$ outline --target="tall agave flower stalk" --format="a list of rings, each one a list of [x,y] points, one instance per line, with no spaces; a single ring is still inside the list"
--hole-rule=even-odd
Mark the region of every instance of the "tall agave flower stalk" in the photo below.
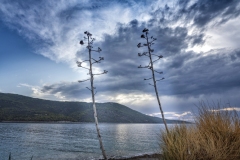
[[[102,151],[102,156],[103,154],[104,159],[108,159],[107,158],[103,145],[100,133],[100,130],[98,126],[98,120],[96,107],[95,98],[95,93],[96,95],[94,84],[94,76],[104,74],[108,73],[107,72],[105,69],[102,73],[94,74],[92,70],[93,70],[92,65],[95,63],[100,63],[100,62],[105,59],[103,57],[99,57],[99,59],[97,60],[93,59],[91,54],[92,52],[92,51],[101,53],[101,50],[98,46],[98,49],[96,50],[93,49],[93,46],[92,46],[95,39],[93,37],[92,39],[92,34],[87,31],[85,31],[84,34],[86,34],[87,37],[84,37],[85,40],[87,40],[87,47],[89,55],[89,59],[81,62],[77,61],[77,66],[88,70],[89,72],[90,78],[85,80],[82,80],[78,81],[79,83],[90,80],[91,88],[86,87],[91,91],[92,99],[93,106],[94,116],[96,127],[98,137],[101,151]],[[88,62],[90,68],[82,66],[82,62],[83,64],[84,62]],[[82,39],[80,42],[81,45],[84,45],[84,43]]]
[[[161,72],[154,70],[154,66],[153,64],[162,58],[164,57],[161,55],[157,55],[153,53],[155,51],[150,47],[155,44],[153,42],[157,39],[152,36],[149,38],[148,34],[149,30],[145,28],[142,32],[144,33],[140,37],[146,40],[146,43],[142,44],[140,42],[137,46],[138,48],[143,47],[147,47],[147,51],[142,53],[138,53],[139,58],[140,57],[144,56],[149,57],[150,62],[149,63],[147,66],[141,66],[141,65],[137,68],[145,68],[151,70],[152,76],[152,77],[146,79],[146,78],[143,80],[150,80],[152,79],[153,84],[149,83],[149,85],[153,86],[155,90],[156,96],[158,103],[159,107],[162,117],[167,133],[169,132],[168,129],[162,108],[158,92],[157,85],[157,81],[160,81],[164,79],[165,78],[157,79],[156,80],[155,74],[163,74],[163,72]]]

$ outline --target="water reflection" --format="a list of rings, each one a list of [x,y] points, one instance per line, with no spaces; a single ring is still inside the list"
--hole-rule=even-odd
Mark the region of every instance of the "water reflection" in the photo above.
[[[107,128],[103,128],[104,132],[102,134],[103,139],[106,144],[104,143],[106,151],[109,156],[130,156],[143,153],[155,153],[159,145],[158,140],[160,128],[162,128],[162,125],[152,124],[109,124],[105,126],[109,127]],[[104,125],[100,125],[100,127],[104,127]]]

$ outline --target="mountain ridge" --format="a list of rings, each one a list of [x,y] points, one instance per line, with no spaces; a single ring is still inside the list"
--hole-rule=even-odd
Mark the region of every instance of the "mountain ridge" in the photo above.
[[[67,101],[55,101],[29,97],[21,95],[8,93],[0,93],[0,122],[9,121],[27,122],[31,121],[42,122],[56,122],[60,121],[79,122],[94,122],[92,103],[85,102]],[[96,103],[97,107],[98,117],[99,122],[105,123],[163,123],[162,119],[157,117],[152,117],[139,112],[120,104],[112,102],[107,102],[105,103]],[[169,123],[181,123],[185,121],[173,120],[165,120]]]

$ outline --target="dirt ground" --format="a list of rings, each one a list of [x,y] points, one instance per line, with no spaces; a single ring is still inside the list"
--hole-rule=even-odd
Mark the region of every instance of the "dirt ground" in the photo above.
[[[109,158],[109,160],[161,160],[162,155],[160,154],[152,154],[150,155],[146,154],[144,155],[136,156],[132,157],[122,158]]]

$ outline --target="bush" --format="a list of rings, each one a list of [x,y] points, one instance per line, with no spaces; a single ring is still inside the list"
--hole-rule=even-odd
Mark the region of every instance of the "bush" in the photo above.
[[[183,125],[177,125],[169,130],[169,134],[163,131],[161,135],[161,147],[164,160],[231,160],[240,160],[240,120],[238,115],[235,110],[226,110],[220,109],[219,105],[216,107],[207,107],[203,102],[199,108],[199,115],[195,119],[195,124],[191,126]]]

